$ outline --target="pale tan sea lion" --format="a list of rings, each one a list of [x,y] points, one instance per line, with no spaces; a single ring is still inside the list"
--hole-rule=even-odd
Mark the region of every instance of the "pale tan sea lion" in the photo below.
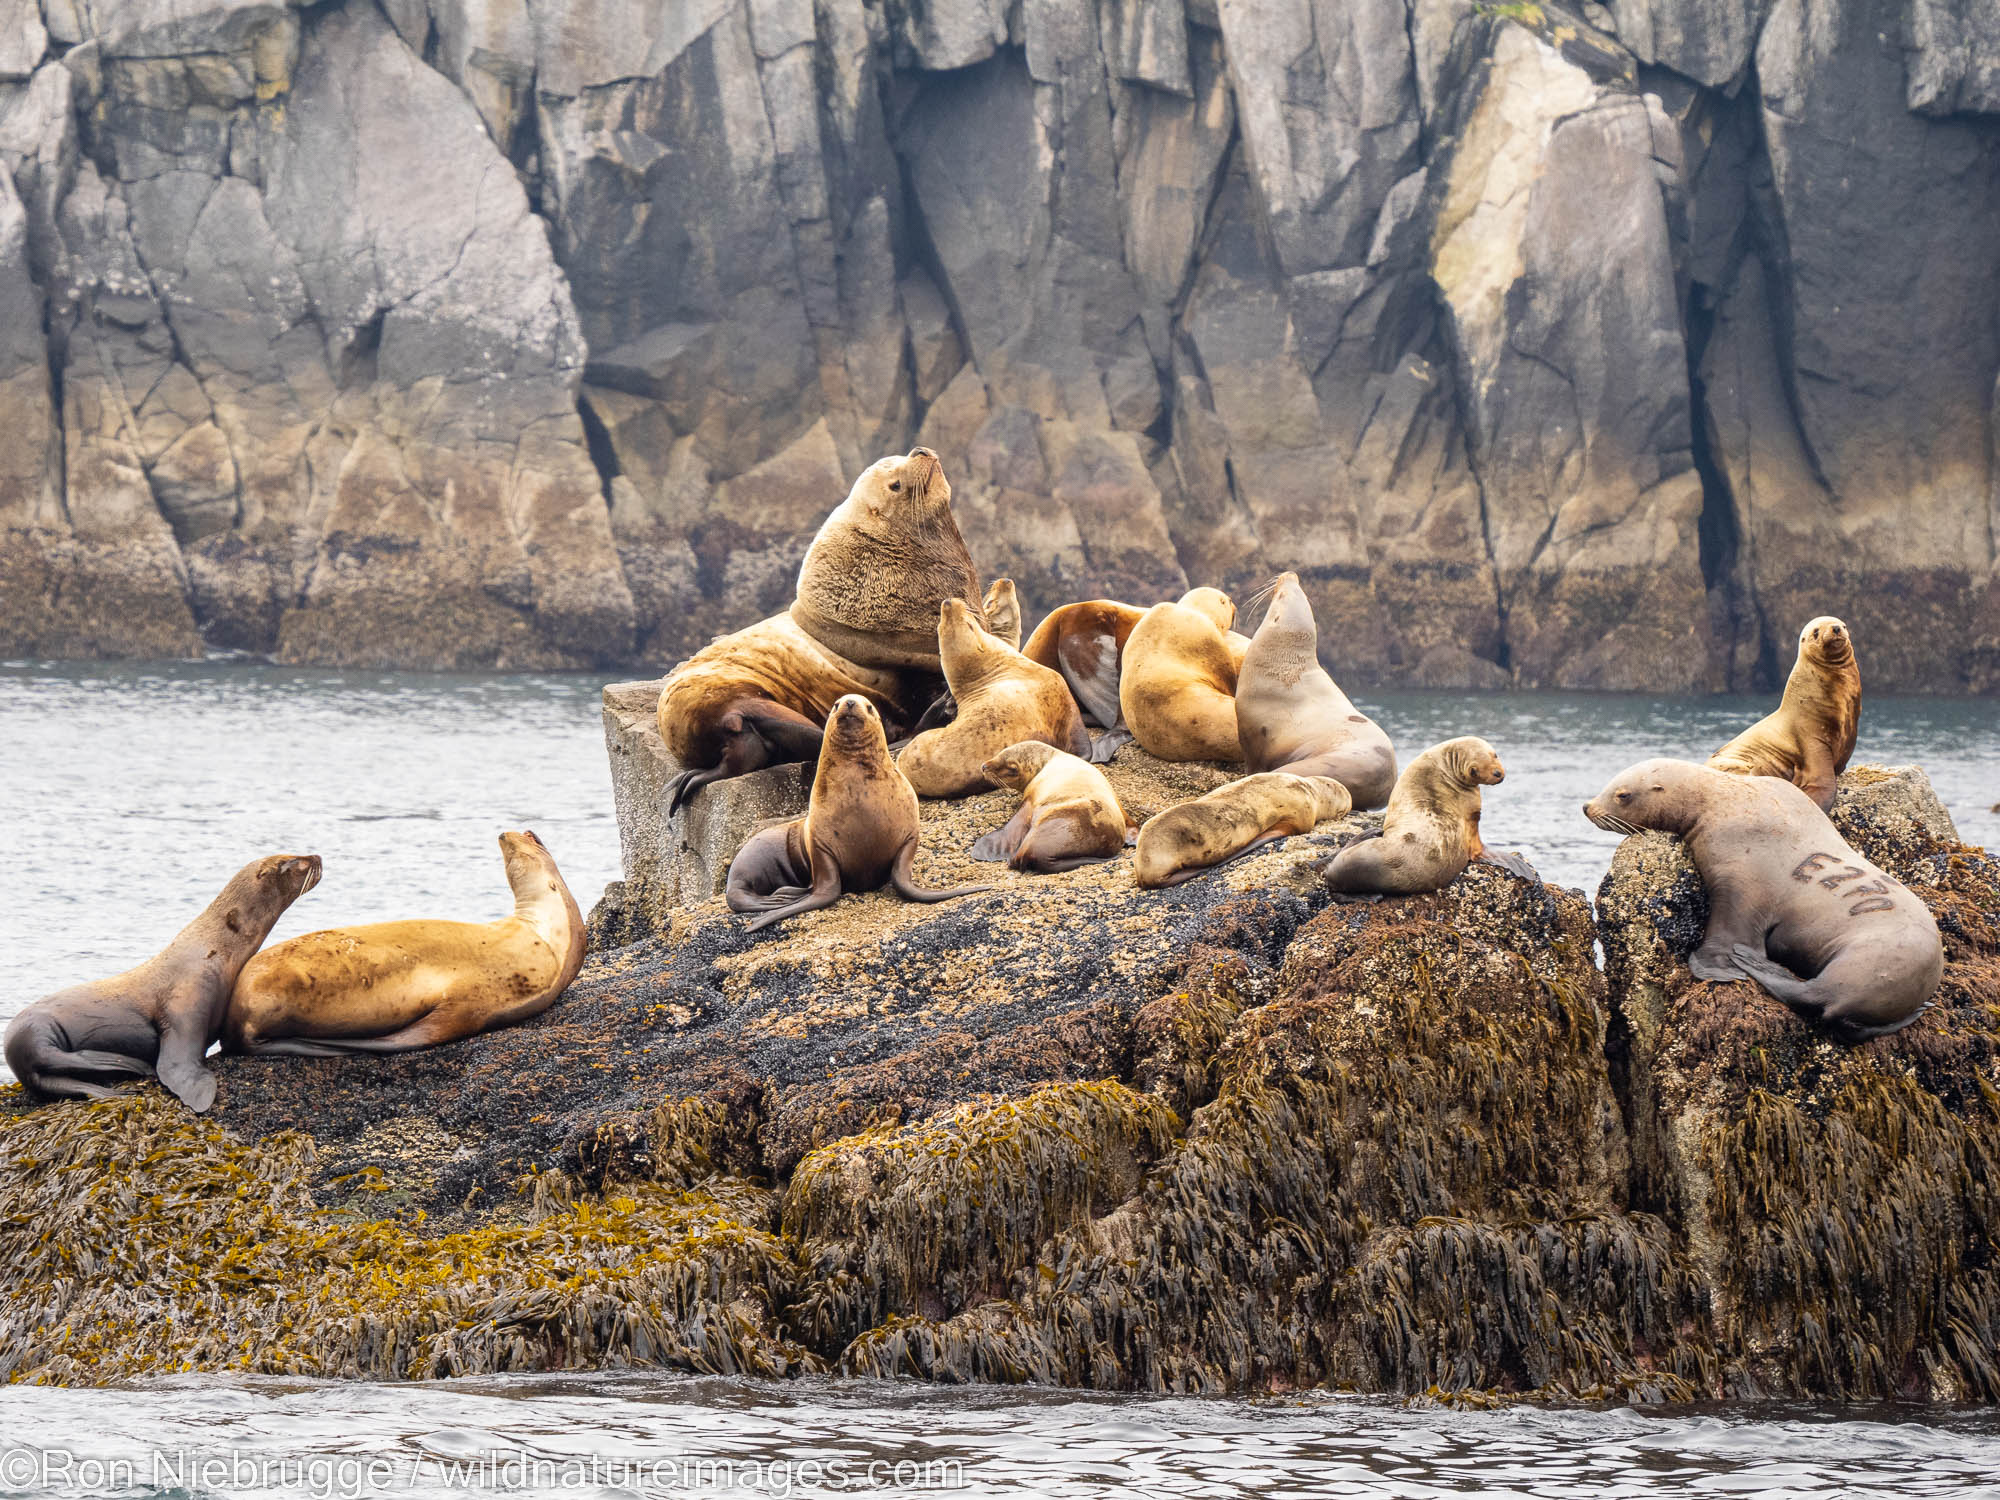
[[[1316,621],[1296,573],[1286,572],[1273,583],[1268,609],[1242,661],[1234,693],[1238,735],[1248,766],[1254,772],[1284,770],[1299,775],[1332,777],[1348,788],[1357,809],[1383,807],[1395,787],[1397,768],[1394,750],[1387,734],[1357,709],[1318,662]]]
[[[29,1090],[43,1095],[100,1098],[113,1092],[99,1080],[152,1075],[197,1113],[212,1104],[217,1081],[201,1060],[221,1031],[233,984],[283,913],[321,878],[321,860],[315,855],[273,855],[248,864],[232,878],[212,903],[155,957],[113,978],[77,985],[44,998],[16,1015],[6,1029],[4,1047],[8,1065]]]
[[[656,716],[662,741],[684,768],[667,786],[669,816],[704,785],[776,764],[814,759],[826,717],[839,697],[861,693],[898,727],[912,723],[937,693],[936,614],[944,598],[961,598],[977,613],[983,610],[978,579],[950,509],[950,488],[935,454],[922,447],[872,464],[822,525],[801,566],[797,598],[789,611],[712,642],[668,674]],[[1011,604],[1018,631],[1018,602]]]
[[[1020,609],[1016,587],[1011,579],[1000,578],[988,587],[984,600],[985,621],[992,634],[1012,647],[1018,648],[1020,637]],[[957,703],[947,685],[935,698],[912,728],[911,736],[949,724],[957,714]],[[899,748],[892,739],[892,749]]]
[[[1242,761],[1234,698],[1238,671],[1250,643],[1232,630],[1235,605],[1217,589],[1203,588],[1190,591],[1178,602],[1152,606],[1133,627],[1124,647],[1120,664],[1119,697],[1124,724],[1142,748],[1164,760]]]
[[[990,786],[984,763],[1013,744],[1033,739],[1087,757],[1092,744],[1069,688],[1060,675],[1033,662],[982,627],[961,600],[947,600],[940,606],[937,633],[946,679],[958,709],[950,724],[918,734],[903,750],[897,765],[920,797],[957,797]]]
[[[1944,956],[1936,923],[1922,900],[1848,845],[1809,794],[1779,778],[1738,776],[1683,761],[1656,758],[1619,773],[1583,810],[1593,824],[1617,833],[1662,830],[1680,837],[1708,893],[1708,926],[1688,965],[1697,980],[1722,981],[1749,978],[1837,1040],[1853,1044],[1898,1030],[1918,1016],[1939,987]]]
[[[1539,879],[1520,856],[1489,851],[1480,837],[1481,787],[1502,783],[1505,773],[1495,750],[1482,738],[1467,736],[1429,747],[1403,770],[1390,797],[1380,832],[1348,844],[1320,868],[1329,886],[1336,893],[1358,895],[1410,895],[1437,891],[1454,882],[1471,862],[1483,859],[1525,879]]]
[[[1050,874],[1113,858],[1135,839],[1136,831],[1103,772],[1087,761],[1041,742],[1015,743],[985,763],[985,777],[995,785],[1022,793],[1023,802],[1008,823],[976,840],[970,852],[974,860],[1006,863],[1017,869]]]
[[[916,885],[913,870],[921,833],[916,794],[890,757],[880,715],[868,699],[855,694],[837,702],[827,725],[806,817],[759,831],[744,843],[729,867],[725,895],[731,911],[763,913],[746,929],[753,932],[790,916],[829,906],[844,893],[874,890],[887,883],[906,901],[936,902],[989,889],[984,884],[936,890]]]
[[[1207,869],[1244,855],[1286,836],[1311,832],[1320,822],[1345,816],[1353,806],[1347,790],[1335,780],[1277,772],[1247,776],[1157,814],[1140,828],[1135,855],[1135,880],[1140,887],[1155,888],[1182,883]]]
[[[1708,766],[1737,775],[1780,777],[1806,792],[1823,812],[1833,806],[1839,773],[1846,768],[1855,746],[1862,698],[1860,677],[1849,630],[1835,617],[1817,617],[1802,628],[1795,662],[1778,708],[1710,756]]]
[[[430,920],[406,920],[316,931],[273,946],[246,965],[236,981],[223,1031],[225,1047],[233,1052],[319,1056],[412,1051],[518,1023],[547,1009],[573,981],[583,962],[586,940],[583,918],[547,850],[532,832],[508,832],[498,836],[515,905],[512,916],[487,924]]]

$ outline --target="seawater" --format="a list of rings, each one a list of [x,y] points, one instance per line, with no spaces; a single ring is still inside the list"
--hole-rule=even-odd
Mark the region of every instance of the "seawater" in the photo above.
[[[0,1497],[45,1496],[1133,1495],[2000,1496],[2000,1414],[1899,1408],[1461,1411],[1334,1395],[1288,1400],[1166,1399],[813,1381],[790,1384],[609,1373],[397,1386],[182,1377],[108,1391],[0,1387]],[[138,665],[0,663],[0,1020],[52,988],[119,970],[157,950],[245,861],[264,852],[319,852],[327,874],[273,934],[410,915],[489,920],[509,907],[495,837],[503,828],[534,828],[586,907],[619,867],[595,680],[579,676],[447,675],[289,669],[242,663]],[[1594,892],[1618,840],[1587,825],[1577,809],[1615,770],[1652,753],[1700,758],[1771,706],[1772,699],[1374,692],[1358,700],[1390,730],[1404,759],[1432,742],[1474,731],[1496,744],[1508,781],[1487,793],[1483,832],[1495,847],[1522,849],[1549,880]],[[1924,766],[1970,843],[2000,843],[2000,703],[1870,698],[1856,760]]]

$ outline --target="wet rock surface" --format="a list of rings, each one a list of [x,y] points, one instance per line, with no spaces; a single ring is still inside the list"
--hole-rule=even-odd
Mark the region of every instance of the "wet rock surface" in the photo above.
[[[661,667],[783,605],[810,534],[866,462],[921,440],[945,455],[962,528],[984,573],[1016,578],[1027,614],[1095,594],[1152,603],[1197,582],[1236,589],[1297,569],[1343,680],[1684,691],[1775,688],[1802,620],[1829,611],[1854,623],[1874,685],[1983,692],[2000,683],[1991,432],[2000,373],[2000,34],[1984,0],[1656,0],[1491,6],[1447,0],[1177,4],[706,0],[682,5],[232,0],[129,6],[62,0],[0,26],[0,397],[18,441],[0,468],[0,653],[147,656],[227,648],[328,664]]]
[[[149,1086],[95,1107],[0,1098],[0,1353],[13,1375],[76,1382],[186,1366],[387,1377],[636,1364],[777,1375],[807,1371],[1150,1390],[1277,1391],[1309,1387],[1647,1401],[1726,1396],[1991,1401],[2000,1110],[2000,870],[1957,838],[1919,771],[1847,773],[1835,815],[1845,835],[1932,904],[1948,947],[1943,991],[1915,1025],[1858,1049],[1831,1045],[1751,985],[1696,985],[1683,965],[1706,920],[1700,885],[1672,842],[1647,836],[1623,845],[1598,903],[1479,864],[1437,895],[1334,903],[1311,868],[1371,820],[1334,822],[1164,892],[1136,889],[1129,859],[1039,878],[969,861],[969,844],[1010,815],[1011,793],[924,804],[920,881],[992,880],[995,890],[931,907],[866,893],[753,938],[717,898],[601,904],[591,959],[565,999],[526,1025],[401,1058],[220,1060],[216,1110],[197,1120]],[[1160,763],[1127,746],[1107,773],[1139,814],[1202,791],[1226,772]],[[138,1336],[168,1309],[173,1337]]]

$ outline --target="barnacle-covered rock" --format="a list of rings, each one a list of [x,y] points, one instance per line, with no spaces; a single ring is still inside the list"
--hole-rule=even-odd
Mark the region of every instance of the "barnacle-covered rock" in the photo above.
[[[1683,1227],[1694,1272],[1711,1306],[1726,1394],[1745,1396],[2000,1400],[2000,1268],[1994,1262],[2000,1239],[2000,861],[1962,844],[1921,770],[1861,767],[1844,774],[1832,820],[1856,848],[1910,886],[1932,909],[1944,939],[1946,966],[1937,999],[1905,1030],[1854,1048],[1827,1040],[1752,983],[1698,983],[1684,962],[1706,928],[1706,903],[1699,879],[1676,839],[1653,833],[1620,846],[1598,900],[1614,1014],[1610,1049],[1628,1107],[1634,1156],[1634,1202]]]

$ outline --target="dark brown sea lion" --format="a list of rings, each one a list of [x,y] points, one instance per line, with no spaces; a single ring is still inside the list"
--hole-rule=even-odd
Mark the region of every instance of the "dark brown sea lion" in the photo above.
[[[243,867],[209,906],[156,956],[113,978],[77,985],[44,998],[15,1016],[5,1032],[4,1049],[8,1064],[26,1087],[42,1095],[99,1098],[113,1092],[102,1080],[154,1075],[191,1109],[202,1113],[213,1103],[217,1081],[201,1061],[221,1031],[231,991],[239,973],[289,906],[319,881],[322,863],[317,855],[272,855]]]
[[[683,769],[668,785],[669,815],[704,785],[772,765],[814,759],[826,717],[839,697],[860,693],[897,726],[911,724],[936,695],[940,669],[935,623],[940,602],[957,597],[983,618],[979,581],[950,510],[950,488],[935,453],[920,447],[869,466],[821,527],[801,566],[797,598],[789,611],[712,642],[669,673],[656,712],[661,739]]]
[[[1318,662],[1316,621],[1296,573],[1286,572],[1273,582],[1268,609],[1241,662],[1234,694],[1238,736],[1248,767],[1254,772],[1285,770],[1297,775],[1331,777],[1347,787],[1357,809],[1381,807],[1388,801],[1396,782],[1396,757],[1388,735],[1355,707]]]
[[[1085,760],[1041,742],[1023,742],[1012,745],[985,763],[984,774],[995,785],[1022,793],[1022,804],[1005,826],[981,837],[969,852],[976,861],[1003,861],[1016,869],[1050,874],[1113,858],[1137,836],[1104,772]]]
[[[1742,777],[1683,761],[1656,759],[1637,764],[1614,778],[1583,810],[1593,824],[1613,832],[1665,831],[1681,838],[1708,894],[1708,929],[1688,965],[1697,980],[1724,981],[1749,978],[1835,1039],[1852,1044],[1898,1030],[1917,1016],[1939,987],[1944,956],[1937,926],[1924,902],[1846,843],[1810,795],[1778,777]]]
[[[1033,662],[982,627],[962,601],[952,599],[940,605],[937,635],[947,683],[957,708],[950,724],[918,734],[903,750],[897,765],[920,797],[958,797],[991,785],[983,768],[987,761],[1013,744],[1035,739],[1082,757],[1090,754],[1091,740],[1068,686],[1059,674]]]
[[[1248,854],[1283,837],[1310,832],[1319,823],[1351,812],[1351,797],[1341,784],[1328,778],[1299,776],[1281,772],[1251,775],[1226,784],[1195,799],[1170,807],[1147,821],[1139,830],[1134,865],[1135,880],[1140,887],[1155,888],[1180,884],[1207,869]]]
[[[1502,783],[1505,773],[1496,751],[1482,738],[1467,736],[1429,747],[1403,770],[1388,801],[1380,833],[1351,842],[1320,868],[1328,885],[1335,893],[1364,896],[1421,894],[1440,890],[1458,878],[1472,861],[1484,859],[1528,880],[1539,878],[1520,856],[1489,851],[1481,838],[1482,787]]]
[[[547,849],[532,832],[507,832],[498,836],[515,908],[509,917],[487,924],[434,920],[406,920],[316,931],[272,946],[243,967],[230,996],[223,1036],[228,1051],[319,1056],[418,1050],[519,1022],[542,1012],[567,989],[582,965],[587,941],[583,918]]]
[[[1125,726],[1143,749],[1166,760],[1242,761],[1234,698],[1237,674],[1250,642],[1232,630],[1236,606],[1219,590],[1198,587],[1176,602],[1154,606],[1133,626],[1120,659],[1119,698]]]
[[[1778,709],[1727,743],[1710,757],[1707,765],[1721,771],[1748,776],[1773,776],[1792,781],[1824,811],[1833,807],[1839,773],[1848,765],[1856,740],[1862,698],[1861,683],[1850,634],[1842,620],[1819,616],[1801,628],[1797,656]]]
[[[916,794],[890,757],[880,714],[866,698],[853,694],[838,701],[829,717],[806,817],[759,831],[744,843],[729,867],[725,895],[731,911],[763,913],[747,929],[755,931],[793,915],[829,906],[845,892],[873,891],[886,883],[907,901],[936,902],[988,889],[984,884],[935,890],[916,885],[912,871],[921,833]]]
[[[1099,739],[1100,747],[1108,742],[1112,750],[1131,738],[1124,728],[1120,698],[1121,657],[1132,631],[1147,611],[1139,607],[1102,599],[1068,604],[1053,611],[1042,620],[1021,650],[1031,660],[1061,674],[1084,712],[1101,727],[1116,734]],[[1090,757],[1099,764],[1109,758],[1109,749]]]

